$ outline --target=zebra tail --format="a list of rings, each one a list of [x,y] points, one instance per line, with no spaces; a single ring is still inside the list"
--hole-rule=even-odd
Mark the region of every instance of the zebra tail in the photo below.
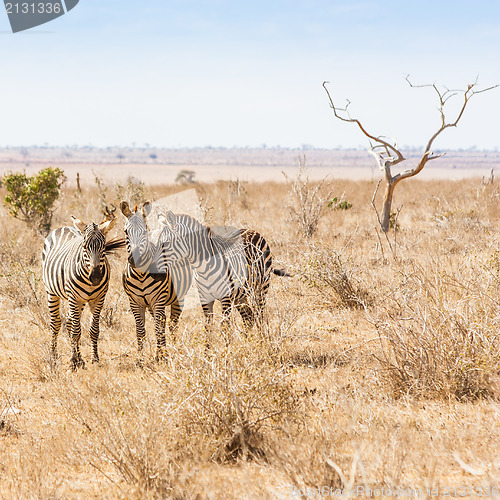
[[[280,269],[274,269],[273,267],[272,272],[276,275],[282,277],[291,277],[293,276],[285,271],[286,270]]]
[[[111,254],[115,253],[116,250],[122,249],[126,247],[126,242],[125,238],[121,237],[116,237],[106,242],[105,249],[106,254]]]

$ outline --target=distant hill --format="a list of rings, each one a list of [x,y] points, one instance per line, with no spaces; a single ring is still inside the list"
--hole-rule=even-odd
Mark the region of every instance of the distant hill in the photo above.
[[[221,148],[209,147],[172,149],[148,147],[115,147],[99,148],[90,146],[78,147],[26,147],[0,148],[0,163],[4,166],[11,164],[14,168],[17,164],[28,164],[32,166],[36,164],[66,165],[73,164],[133,164],[199,166],[205,165],[220,166],[262,166],[291,167],[297,165],[299,156],[306,156],[308,167],[362,167],[375,168],[374,158],[366,150],[342,149],[308,149],[268,148]],[[446,155],[431,164],[444,168],[496,168],[500,167],[500,151],[472,151],[447,151]],[[418,157],[420,151],[414,149],[409,157]]]

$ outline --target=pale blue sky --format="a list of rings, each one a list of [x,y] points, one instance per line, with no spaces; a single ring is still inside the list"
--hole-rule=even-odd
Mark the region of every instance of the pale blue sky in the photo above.
[[[341,105],[348,97],[353,115],[361,119],[373,134],[396,137],[400,145],[423,145],[439,124],[435,98],[430,89],[410,89],[404,78],[409,72],[415,83],[438,82],[453,88],[463,86],[479,77],[479,84],[486,87],[500,82],[500,0],[371,1],[323,0],[275,0],[244,2],[221,0],[146,0],[141,2],[126,0],[82,0],[71,12],[52,22],[23,33],[11,34],[6,12],[0,9],[0,146],[41,144],[62,145],[150,145],[171,147],[186,146],[284,146],[349,147],[366,146],[365,138],[352,126],[334,120],[321,84],[325,79]],[[500,129],[496,120],[500,112],[500,89],[474,97],[457,130],[447,130],[436,144],[436,149],[472,147],[491,149],[500,147]]]

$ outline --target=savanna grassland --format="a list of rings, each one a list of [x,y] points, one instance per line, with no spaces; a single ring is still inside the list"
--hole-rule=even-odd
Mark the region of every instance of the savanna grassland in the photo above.
[[[2,209],[0,252],[0,498],[287,498],[325,487],[321,492],[356,489],[360,498],[379,488],[403,499],[410,489],[421,489],[420,497],[432,496],[427,487],[468,497],[472,486],[485,496],[500,489],[500,253],[500,185],[475,179],[449,182],[409,180],[396,188],[395,209],[401,208],[387,237],[379,232],[371,202],[375,182],[338,180],[322,186],[312,201],[312,187],[303,179],[303,206],[289,183],[219,183],[195,185],[207,223],[255,228],[265,236],[273,250],[276,266],[287,269],[294,277],[274,277],[270,290],[265,325],[245,336],[238,317],[232,326],[229,346],[218,328],[214,331],[211,352],[206,352],[201,308],[191,308],[182,314],[176,338],[167,335],[169,358],[162,364],[154,363],[155,342],[151,317],[147,324],[146,363],[138,367],[134,323],[120,279],[125,260],[124,252],[110,258],[113,274],[101,321],[100,365],[90,364],[89,313],[83,319],[82,352],[88,368],[74,372],[69,370],[71,347],[64,328],[59,337],[57,367],[50,362],[48,314],[41,276],[40,257],[43,239]],[[177,186],[145,186],[136,184],[128,186],[101,185],[65,190],[54,215],[53,228],[68,224],[71,213],[85,221],[102,219],[100,199],[117,204],[120,197],[154,200],[183,189]],[[326,194],[337,199],[325,212],[312,236],[306,237],[301,219]],[[122,215],[112,235],[123,232]]]

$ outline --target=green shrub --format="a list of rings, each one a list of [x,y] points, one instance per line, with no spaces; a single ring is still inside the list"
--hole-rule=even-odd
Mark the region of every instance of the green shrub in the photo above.
[[[336,210],[348,210],[352,207],[352,203],[349,202],[341,197],[341,198],[340,202],[337,197],[334,197],[328,204],[328,208],[332,208]]]
[[[50,230],[55,204],[60,195],[62,185],[66,179],[63,171],[57,168],[49,167],[30,177],[24,173],[10,173],[4,176],[2,182],[8,193],[5,197],[4,202],[9,209],[12,216],[26,222],[29,226],[43,234],[47,234]]]

